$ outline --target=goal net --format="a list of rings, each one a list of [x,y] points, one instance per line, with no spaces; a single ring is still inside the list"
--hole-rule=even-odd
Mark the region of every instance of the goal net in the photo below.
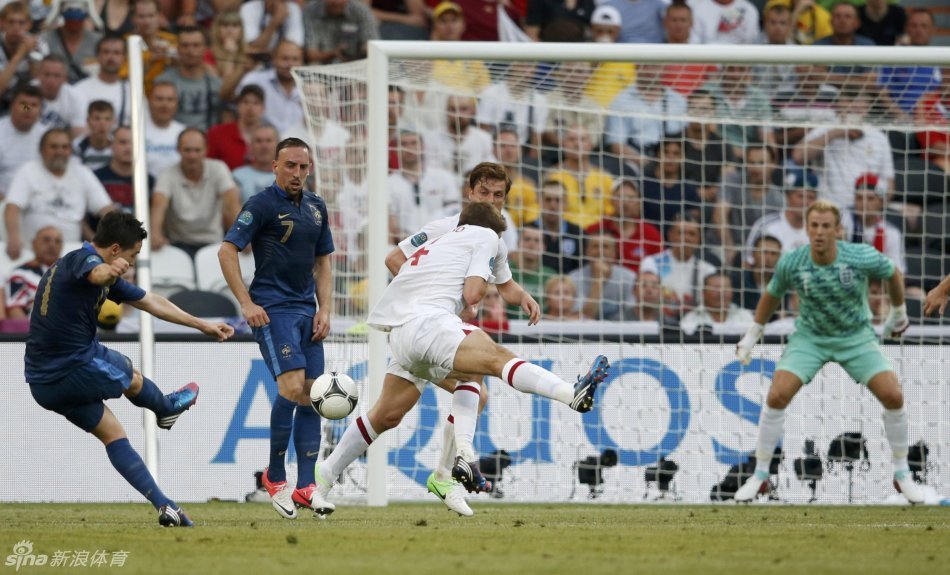
[[[922,317],[922,298],[950,271],[947,190],[950,165],[950,68],[950,52],[942,49],[857,49],[556,45],[500,46],[386,42],[373,44],[371,61],[295,69],[314,143],[316,187],[328,204],[335,242],[335,319],[359,340],[374,283],[388,281],[383,261],[390,247],[432,220],[458,212],[468,196],[467,173],[482,161],[501,163],[512,181],[506,205],[511,266],[516,280],[540,302],[545,317],[537,327],[490,289],[477,321],[518,354],[572,382],[599,352],[608,355],[613,366],[593,411],[582,416],[554,401],[520,394],[498,380],[488,379],[489,403],[479,422],[475,445],[500,489],[492,496],[505,501],[727,500],[750,472],[763,398],[799,311],[795,293],[786,295],[749,367],[737,364],[733,353],[780,255],[807,244],[803,210],[817,199],[829,199],[841,209],[840,239],[873,245],[903,270],[912,325],[903,342],[884,346],[905,390],[916,475],[937,491],[950,489],[947,404],[944,320]],[[784,438],[772,469],[773,498],[791,502],[866,503],[892,499],[890,454],[876,399],[836,365],[826,365],[789,408]],[[383,435],[383,465],[356,463],[335,493],[362,496],[372,475],[384,486],[381,500],[424,498],[426,478],[436,465],[452,397],[431,385],[399,428]],[[890,305],[884,285],[869,283],[872,322],[879,331]],[[359,359],[349,370],[366,391],[383,378]],[[368,359],[389,353],[384,345],[364,347],[346,356]],[[364,390],[358,413],[372,405]],[[856,280],[842,271],[842,284]]]

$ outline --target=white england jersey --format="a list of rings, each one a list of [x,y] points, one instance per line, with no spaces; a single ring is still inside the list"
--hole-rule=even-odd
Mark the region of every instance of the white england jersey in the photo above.
[[[428,222],[418,233],[399,242],[398,246],[407,258],[411,256],[421,246],[426,243],[442,236],[458,227],[459,214]],[[504,284],[512,279],[512,274],[508,262],[508,248],[505,240],[499,240],[492,270],[492,276],[488,279],[489,283],[498,284]]]
[[[450,314],[457,317],[465,305],[462,297],[465,278],[477,276],[489,280],[500,240],[494,231],[478,226],[464,225],[422,244],[402,266],[394,280],[389,284],[379,302],[370,313],[367,322],[372,327],[386,332],[420,316]]]

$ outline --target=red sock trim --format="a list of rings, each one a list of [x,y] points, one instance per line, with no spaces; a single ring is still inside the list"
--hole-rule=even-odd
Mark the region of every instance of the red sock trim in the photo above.
[[[516,370],[523,364],[527,362],[524,360],[519,360],[510,370],[507,377],[507,383],[513,387],[513,377]]]
[[[476,395],[480,394],[479,388],[468,384],[457,384],[454,392],[465,391],[469,391],[475,393]]]
[[[449,414],[447,418],[448,423],[453,424],[454,424],[454,416],[451,414]]]
[[[359,417],[356,421],[358,428],[367,444],[372,444],[373,441],[370,436],[368,432],[365,424],[363,421],[363,417]]]

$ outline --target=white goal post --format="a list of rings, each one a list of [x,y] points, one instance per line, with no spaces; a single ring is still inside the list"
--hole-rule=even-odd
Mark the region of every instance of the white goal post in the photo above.
[[[516,62],[556,63],[574,61],[644,63],[677,63],[773,65],[793,64],[869,66],[950,66],[950,48],[771,46],[604,44],[586,43],[581,44],[453,42],[411,42],[371,41],[365,71],[353,72],[353,65],[340,72],[340,77],[352,81],[365,80],[366,159],[365,182],[368,210],[366,215],[365,272],[369,307],[380,299],[389,277],[382,263],[391,247],[389,230],[390,204],[388,176],[392,128],[389,124],[389,92],[395,76],[394,65],[408,61],[455,60],[494,62]],[[388,352],[385,334],[370,330],[368,336],[366,387],[358,410],[364,412],[378,397],[385,371]],[[385,505],[392,492],[387,495],[387,446],[381,441],[371,446],[367,457],[366,500],[369,505]],[[303,93],[310,78],[317,75],[334,76],[331,66],[299,69],[294,72]],[[726,358],[731,354],[731,345],[724,345],[714,353]],[[597,329],[599,334],[625,332],[615,326]],[[313,131],[314,114],[308,109],[307,117]],[[412,84],[412,74],[402,77],[403,84]],[[777,358],[778,349],[769,349],[768,356]],[[909,364],[916,354],[911,352],[906,360]],[[749,119],[739,117],[732,119],[739,123]],[[746,441],[743,446],[747,452],[752,446]],[[940,449],[946,455],[947,445],[941,445]]]

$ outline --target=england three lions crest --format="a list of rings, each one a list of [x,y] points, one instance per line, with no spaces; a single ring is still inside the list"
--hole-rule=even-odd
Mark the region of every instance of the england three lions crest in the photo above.
[[[853,272],[850,268],[846,267],[839,271],[839,280],[842,286],[842,287],[849,288],[854,285],[854,276]]]

